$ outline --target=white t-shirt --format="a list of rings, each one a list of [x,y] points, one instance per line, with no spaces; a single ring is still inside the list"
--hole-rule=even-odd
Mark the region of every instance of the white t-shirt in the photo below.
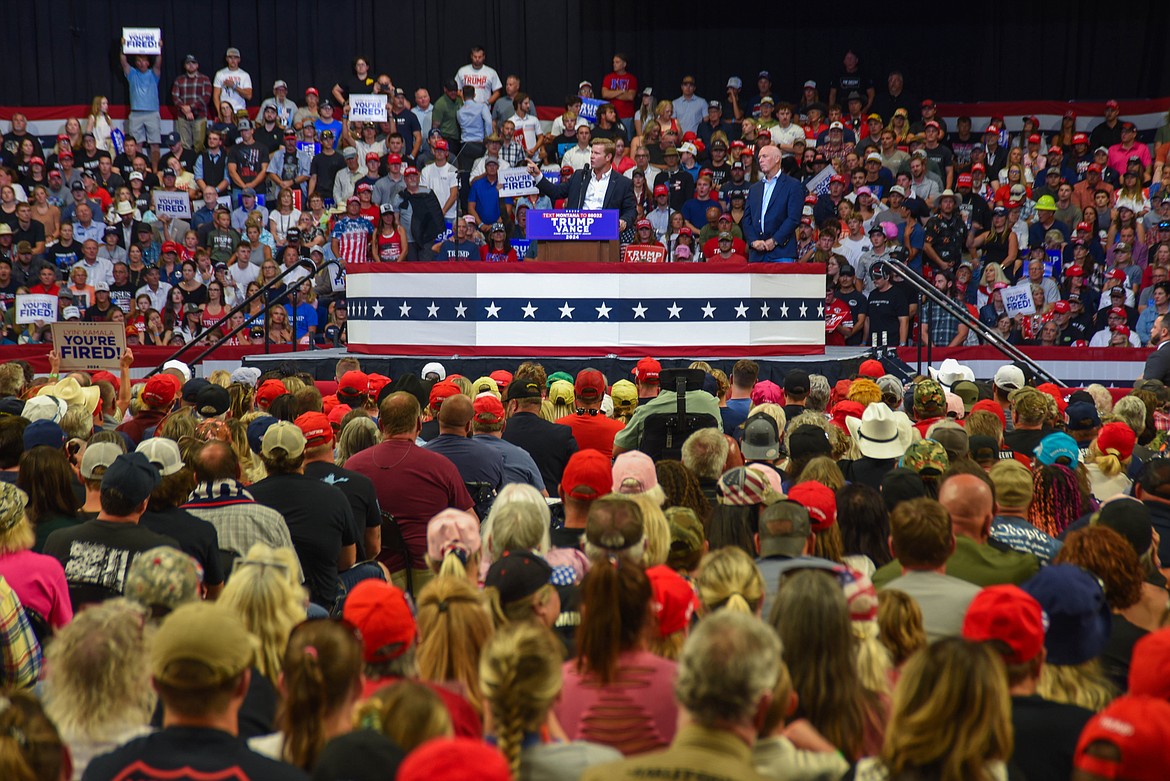
[[[871,243],[867,236],[857,239],[853,239],[846,235],[840,239],[839,246],[835,248],[837,252],[845,257],[851,265],[855,264],[859,260],[863,253],[872,249]]]
[[[769,130],[773,142],[777,147],[784,146],[791,146],[796,140],[805,138],[804,130],[794,122],[786,128],[782,128],[778,125],[773,127]],[[782,152],[783,156],[792,156],[791,152]]]
[[[487,158],[486,155],[477,159],[473,165],[469,177],[472,181],[485,173],[485,162]],[[509,163],[501,158],[499,161],[499,171],[503,171],[512,167]]]
[[[221,89],[221,101],[228,101],[236,111],[246,109],[246,101],[240,93],[236,91],[236,87],[247,89],[252,89],[252,83],[250,75],[242,69],[231,70],[226,67],[217,71],[212,85]],[[225,80],[236,80],[232,86],[225,86]],[[213,111],[218,111],[218,107],[213,107]]]
[[[232,282],[241,301],[246,297],[248,285],[259,277],[260,273],[260,266],[250,263],[244,268],[240,268],[238,263],[232,263],[227,270],[227,278]]]
[[[470,64],[460,67],[455,76],[455,80],[459,87],[471,86],[476,88],[475,101],[486,105],[492,93],[496,90],[502,88],[502,83],[496,71],[489,66],[484,65],[477,69]]]
[[[455,166],[448,163],[440,168],[433,162],[424,167],[420,175],[420,186],[428,188],[433,191],[441,204],[445,203],[449,196],[451,188],[458,186],[458,171]],[[445,213],[445,218],[449,220],[455,220],[458,198]]]
[[[540,121],[532,113],[522,118],[514,113],[510,120],[515,125],[517,135],[522,134],[522,142],[527,152],[530,154],[537,144],[538,138],[543,132]]]

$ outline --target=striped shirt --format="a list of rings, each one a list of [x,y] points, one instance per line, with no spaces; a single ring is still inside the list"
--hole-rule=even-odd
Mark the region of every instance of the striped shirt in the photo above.
[[[362,217],[351,217],[344,215],[335,219],[330,235],[332,239],[338,240],[338,249],[335,255],[344,262],[365,263],[368,258],[370,243],[369,237],[372,230],[371,222]]]

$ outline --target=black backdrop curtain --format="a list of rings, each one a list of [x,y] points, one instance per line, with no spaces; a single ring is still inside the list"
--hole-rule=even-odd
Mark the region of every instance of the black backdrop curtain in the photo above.
[[[352,56],[360,52],[407,90],[426,85],[436,96],[439,83],[466,61],[471,44],[485,45],[489,63],[503,75],[514,71],[539,104],[554,106],[584,77],[596,82],[607,72],[615,49],[629,53],[632,72],[661,96],[675,97],[682,74],[694,74],[701,97],[722,97],[727,77],[739,74],[750,94],[758,69],[770,69],[781,97],[794,97],[807,77],[825,84],[837,73],[845,49],[853,48],[880,89],[889,68],[904,70],[909,93],[942,101],[1139,98],[1170,95],[1170,3],[1131,2],[1114,8],[1097,3],[999,2],[893,4],[840,2],[820,7],[816,2],[725,5],[715,2],[632,2],[628,0],[283,0],[56,0],[42,3],[5,1],[0,29],[0,106],[87,103],[98,93],[125,104],[127,89],[116,63],[122,26],[162,27],[164,44],[163,83],[169,88],[185,53],[194,53],[209,76],[219,67],[226,47],[240,47],[259,100],[269,95],[274,79],[288,80],[294,100],[311,84],[324,91],[346,74]]]

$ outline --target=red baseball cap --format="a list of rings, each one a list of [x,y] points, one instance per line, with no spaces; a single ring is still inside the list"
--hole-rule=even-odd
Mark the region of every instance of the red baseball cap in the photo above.
[[[599,370],[587,368],[582,370],[577,374],[574,385],[574,394],[577,399],[588,402],[600,401],[604,396],[606,388],[605,377]]]
[[[1127,279],[1127,275],[1123,270],[1115,268],[1108,273],[1107,278],[1110,279],[1119,280],[1123,281]]]
[[[1070,307],[1068,301],[1056,301],[1053,306],[1053,311],[1060,313],[1066,313],[1070,312]]]
[[[685,235],[690,236],[694,235],[690,227],[685,226],[679,229],[679,236]]]
[[[571,456],[564,469],[560,486],[564,497],[587,501],[593,500],[611,493],[612,483],[612,470],[610,459],[596,449],[588,448],[578,451]]]
[[[257,390],[255,396],[255,400],[258,407],[266,410],[273,400],[279,396],[287,394],[287,389],[282,381],[275,379],[269,379],[262,383]]]
[[[374,373],[370,373],[369,378],[368,391],[369,395],[372,399],[376,399],[383,388],[392,381],[390,377]]]
[[[399,164],[403,163],[401,155],[397,154],[390,154],[387,158],[387,165]]]
[[[886,374],[885,369],[881,362],[875,359],[866,359],[860,366],[858,372],[858,376],[876,379]]]
[[[1006,661],[1011,664],[1023,664],[1035,658],[1043,650],[1045,635],[1045,620],[1042,607],[1036,599],[1015,585],[997,585],[987,587],[977,594],[968,607],[962,626],[962,637],[978,642],[995,640],[1004,643],[1012,650]]]
[[[834,183],[847,184],[847,179],[843,175],[839,174],[835,174],[830,177],[830,183]]]
[[[1112,316],[1126,317],[1126,310],[1122,307],[1115,306],[1109,308],[1108,314]]]
[[[499,398],[489,392],[477,397],[473,402],[474,420],[479,423],[492,424],[504,421],[505,414],[503,405]]]
[[[433,143],[433,147],[437,150],[441,149],[444,150],[449,150],[449,146],[448,142],[444,139],[440,138]]]
[[[1117,100],[1111,99],[1105,103],[1106,108],[1115,108],[1113,109],[1119,108],[1119,104]]]
[[[830,528],[837,522],[837,506],[835,494],[833,490],[821,483],[809,480],[792,486],[787,495],[787,499],[800,505],[808,511],[811,527],[814,532],[821,532]]]
[[[160,250],[161,254],[172,253],[179,254],[181,250],[180,246],[177,242],[169,241],[168,242],[164,242]]]
[[[985,135],[989,133],[994,134],[999,134],[999,129],[993,125],[989,125],[984,132]]]
[[[437,410],[446,399],[461,393],[459,386],[448,380],[436,382],[432,387],[428,398],[428,402],[431,409]]]
[[[968,173],[963,174],[959,174],[957,178],[957,187],[972,187],[972,176]]]
[[[649,384],[653,384],[657,383],[662,369],[661,363],[651,357],[648,356],[638,361],[632,373],[636,381]]]
[[[173,404],[178,390],[172,376],[167,374],[157,374],[148,379],[141,394],[142,401],[153,408],[161,408],[168,407]]]
[[[1064,276],[1069,277],[1084,277],[1084,269],[1080,266],[1074,265],[1064,269]]]
[[[941,125],[937,121],[931,120],[924,124],[924,129],[933,128],[937,130],[941,130]]]
[[[498,386],[502,387],[511,383],[513,379],[513,373],[501,369],[492,372],[488,375],[491,379],[495,380]]]
[[[1081,233],[1089,232],[1093,229],[1089,222],[1079,222],[1075,227],[1076,232]]]
[[[1089,138],[1087,134],[1083,133],[1075,133],[1073,137],[1073,141],[1074,145],[1079,144],[1083,144],[1087,145],[1089,142]]]
[[[335,432],[340,430],[343,419],[353,409],[348,405],[335,403],[326,415]]]
[[[328,417],[324,413],[311,411],[298,416],[295,421],[295,425],[303,432],[306,442],[306,447],[317,447],[334,442],[334,432]]]
[[[371,160],[380,160],[380,156],[375,152],[369,152],[365,157],[366,162],[369,162]]]
[[[1026,141],[1030,144],[1041,144],[1041,136],[1038,134],[1031,134]]]
[[[655,196],[664,195],[669,195],[669,189],[664,185],[656,185],[653,192]]]
[[[1060,146],[1054,145],[1048,149],[1049,156],[1054,155],[1063,155],[1063,150]]]
[[[1103,169],[1101,166],[1095,163],[1091,163],[1086,169],[1086,172],[1092,172],[1101,173]]]
[[[305,91],[306,95],[312,94],[313,95],[319,95],[318,90],[314,87],[308,87]]]
[[[636,229],[649,228],[653,227],[651,222],[647,218],[638,219],[635,225]]]
[[[1162,629],[1146,635],[1136,642],[1133,648],[1129,673],[1129,694],[1138,695],[1147,695],[1170,701],[1170,629]]]
[[[676,571],[664,564],[648,568],[645,574],[650,583],[652,591],[652,608],[656,616],[659,636],[664,637],[684,630],[689,624],[699,606],[698,598],[691,584]]]
[[[370,378],[365,372],[354,370],[345,373],[342,377],[338,385],[338,394],[350,397],[358,396],[363,397],[367,396],[369,392]]]
[[[417,628],[414,616],[402,590],[392,584],[379,579],[369,579],[360,582],[352,588],[345,600],[342,617],[360,631],[363,647],[363,659],[368,663],[391,661],[398,658],[410,648],[416,638]]]
[[[974,163],[972,166],[972,172],[977,170],[982,172],[986,172],[986,166],[982,163]]]
[[[1159,781],[1165,777],[1167,753],[1170,742],[1170,703],[1153,697],[1134,695],[1126,695],[1116,699],[1088,721],[1081,733],[1073,760],[1074,769],[1081,770],[1102,778],[1130,781]],[[1110,745],[1109,757],[1121,755],[1116,759],[1097,756],[1088,750],[1100,741]]]
[[[413,175],[418,176],[420,171],[414,166],[408,166],[403,173],[404,176],[408,176]]]
[[[977,402],[971,407],[971,413],[978,411],[983,411],[990,412],[998,417],[1002,425],[1006,425],[1006,414],[1000,405],[992,399],[985,399]]]

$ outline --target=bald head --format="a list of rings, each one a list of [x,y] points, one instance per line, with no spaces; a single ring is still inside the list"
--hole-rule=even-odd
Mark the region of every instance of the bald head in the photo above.
[[[194,469],[196,478],[201,482],[230,479],[239,479],[241,475],[241,467],[237,456],[229,444],[220,440],[208,440],[197,452],[193,460]]]
[[[473,404],[470,398],[462,394],[458,394],[449,397],[442,402],[438,417],[439,426],[441,433],[455,433],[466,434],[469,425],[473,416]]]
[[[981,543],[987,541],[994,512],[994,502],[991,490],[985,481],[974,475],[966,474],[958,474],[946,480],[939,489],[938,501],[946,508],[951,517],[954,535],[971,538]]]

